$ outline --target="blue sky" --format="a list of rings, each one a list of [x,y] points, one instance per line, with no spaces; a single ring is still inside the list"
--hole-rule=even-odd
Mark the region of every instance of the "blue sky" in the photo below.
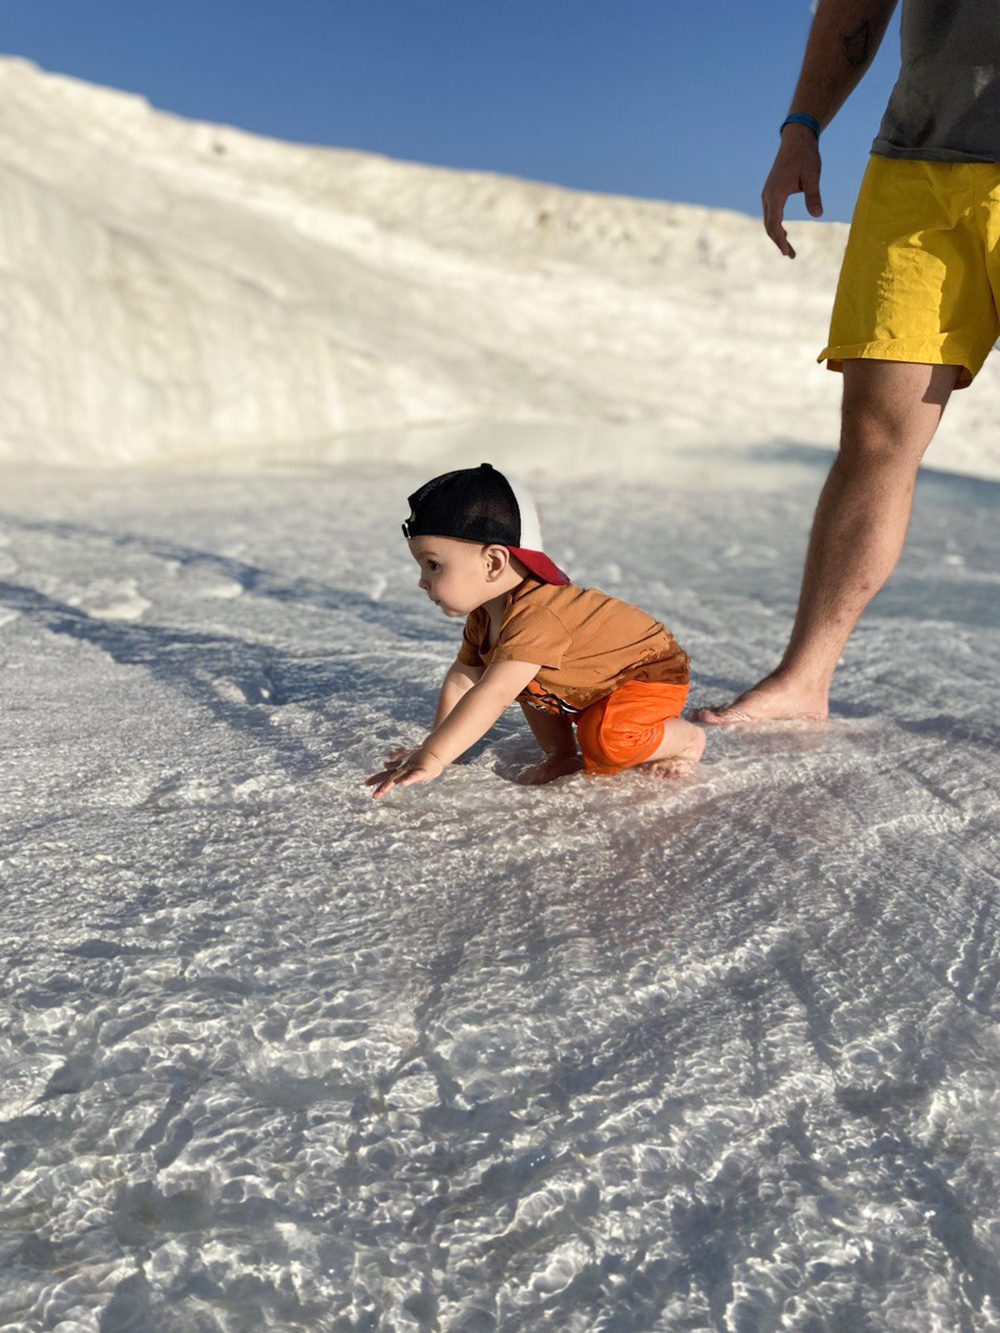
[[[43,67],[144,94],[158,107],[287,139],[361,149],[441,165],[494,170],[580,188],[729,207],[754,214],[801,59],[810,20],[809,0],[698,0],[311,0],[27,0],[3,6],[3,50],[33,59]],[[898,68],[898,29],[894,21],[873,68],[823,139],[825,217],[847,221],[868,150]],[[788,215],[806,216],[798,203]]]

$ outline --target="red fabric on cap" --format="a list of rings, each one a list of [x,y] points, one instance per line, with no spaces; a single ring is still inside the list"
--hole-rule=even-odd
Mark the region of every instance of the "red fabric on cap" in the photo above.
[[[535,575],[550,584],[566,584],[570,582],[569,576],[559,569],[551,559],[543,552],[510,546],[506,548]]]

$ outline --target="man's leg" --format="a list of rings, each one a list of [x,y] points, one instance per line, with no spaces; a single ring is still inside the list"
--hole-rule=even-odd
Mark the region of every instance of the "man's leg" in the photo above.
[[[841,446],[818,503],[807,553],[798,610],[788,647],[777,669],[725,708],[700,710],[698,720],[712,724],[827,715],[830,680],[847,639],[865,607],[889,576],[903,547],[917,470],[957,379],[959,367],[858,359],[845,361]]]

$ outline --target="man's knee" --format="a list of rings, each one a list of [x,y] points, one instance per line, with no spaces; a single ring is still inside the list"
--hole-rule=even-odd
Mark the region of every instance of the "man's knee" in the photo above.
[[[888,416],[877,408],[861,407],[843,414],[839,451],[839,460],[842,465],[865,467],[880,465],[917,466],[929,441],[929,436],[914,433],[909,429],[906,421]]]
[[[935,432],[959,372],[959,367],[857,360],[844,363],[845,374],[840,451],[841,464],[860,467],[885,466],[908,470],[917,467]]]

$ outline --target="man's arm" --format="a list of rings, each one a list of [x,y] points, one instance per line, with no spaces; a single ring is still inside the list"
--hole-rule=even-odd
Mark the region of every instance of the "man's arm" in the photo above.
[[[898,0],[819,0],[790,110],[811,114],[825,129],[869,67],[882,39]],[[784,205],[791,194],[803,192],[808,212],[817,218],[823,213],[819,187],[821,163],[816,137],[809,127],[793,123],[782,130],[780,147],[762,193],[765,230],[784,255],[795,258],[783,224]]]
[[[815,117],[823,128],[829,124],[870,65],[885,32],[898,0],[819,0],[808,39],[799,80],[796,86],[790,110],[803,111]]]
[[[368,779],[369,786],[378,784],[372,795],[376,799],[396,786],[432,780],[440,775],[444,768],[485,734],[539,670],[541,664],[502,660],[487,667],[478,682],[465,692],[448,715],[394,772]]]

